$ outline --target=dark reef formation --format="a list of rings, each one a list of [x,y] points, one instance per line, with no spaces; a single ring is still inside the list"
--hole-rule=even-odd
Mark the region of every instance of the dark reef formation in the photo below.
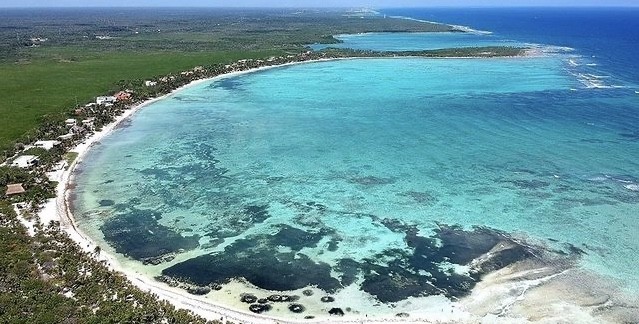
[[[234,278],[242,278],[263,289],[279,291],[285,291],[298,289],[314,285],[326,291],[334,291],[342,286],[339,281],[331,276],[331,268],[328,264],[315,262],[305,255],[298,252],[305,247],[315,247],[326,233],[317,233],[305,231],[282,224],[274,235],[257,235],[236,241],[224,249],[224,253],[216,253],[200,256],[183,262],[163,270],[163,274],[177,278],[183,278],[200,285],[207,285],[211,283],[224,283]],[[281,252],[277,249],[282,245],[291,248],[292,252]]]
[[[158,223],[158,219],[162,216],[157,212],[146,210],[133,209],[124,213],[120,213],[106,220],[100,228],[104,234],[105,238],[115,249],[119,253],[130,256],[135,259],[143,261],[150,258],[153,259],[172,253],[193,249],[199,246],[199,236],[191,236],[185,237],[165,226]]]
[[[393,303],[413,297],[440,295],[455,299],[468,295],[485,274],[498,270],[523,260],[534,260],[538,262],[553,262],[560,259],[571,259],[584,252],[574,247],[568,248],[566,252],[548,250],[544,247],[529,245],[516,239],[504,232],[484,227],[476,227],[469,230],[460,227],[439,224],[430,235],[423,235],[416,227],[394,219],[370,218],[393,232],[403,234],[406,248],[389,248],[367,259],[359,260],[347,258],[339,259],[334,267],[324,263],[316,262],[300,251],[305,248],[317,248],[320,241],[326,242],[335,237],[335,232],[325,227],[319,230],[309,231],[287,225],[278,225],[274,234],[253,235],[236,241],[228,246],[222,253],[214,253],[197,257],[177,264],[164,270],[163,274],[170,277],[177,278],[203,286],[213,283],[222,284],[234,278],[241,278],[262,289],[281,291],[288,291],[314,286],[331,293],[354,283],[358,278],[362,279],[361,289],[376,297],[380,302]],[[266,298],[266,302],[294,302],[286,295],[271,295]],[[332,296],[324,296],[319,299],[326,304],[336,301]],[[458,273],[454,269],[464,265],[469,270],[465,273]],[[308,297],[313,293],[309,290],[302,293]],[[336,307],[334,315],[340,315]],[[256,298],[246,302],[255,303]]]

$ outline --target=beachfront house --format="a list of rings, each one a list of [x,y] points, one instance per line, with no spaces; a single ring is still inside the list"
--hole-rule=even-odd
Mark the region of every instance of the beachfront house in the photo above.
[[[106,105],[115,103],[117,100],[118,99],[114,96],[100,96],[96,98],[96,104],[99,105]]]
[[[60,141],[64,141],[71,140],[73,138],[74,134],[70,133],[69,134],[65,134],[57,137],[59,138],[58,139],[62,140]]]
[[[155,81],[146,80],[144,83],[146,87],[150,87],[158,85],[157,84],[157,82]]]
[[[40,159],[36,156],[30,155],[24,155],[17,157],[11,164],[11,166],[26,169],[28,169],[32,167],[37,165]]]
[[[115,97],[117,102],[130,100],[132,96],[131,93],[130,93],[126,91],[121,91],[117,93],[113,96]]]
[[[93,130],[94,128],[94,124],[95,118],[91,117],[93,118],[87,118],[89,119],[82,120],[82,124],[85,128],[89,130]]]
[[[78,125],[74,125],[70,130],[70,133],[75,134],[84,134],[87,130],[83,127]]]
[[[7,189],[5,195],[8,196],[18,195],[26,192],[26,190],[24,188],[22,183],[18,183],[16,184],[9,184],[7,185]]]
[[[52,149],[56,146],[61,144],[61,142],[54,140],[48,140],[44,141],[36,141],[33,146],[33,147],[40,148],[47,150],[47,151]]]

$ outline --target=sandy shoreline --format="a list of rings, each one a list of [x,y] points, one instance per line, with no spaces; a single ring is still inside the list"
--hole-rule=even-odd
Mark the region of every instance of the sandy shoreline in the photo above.
[[[93,134],[80,144],[69,151],[78,153],[77,157],[67,169],[50,175],[53,181],[59,181],[56,190],[56,198],[49,200],[43,207],[38,215],[42,224],[48,224],[52,221],[58,221],[62,230],[86,252],[92,253],[98,244],[80,230],[76,224],[70,204],[70,198],[75,170],[92,147],[116,129],[119,125],[150,104],[164,99],[184,89],[206,82],[217,79],[228,78],[269,69],[314,62],[339,60],[352,58],[338,58],[288,63],[279,65],[268,66],[224,74],[210,78],[194,81],[160,97],[150,99],[127,110],[112,122]],[[328,321],[332,323],[356,323],[421,322],[431,322],[425,319],[409,318],[369,319],[365,317],[357,318],[323,318],[300,320],[279,318],[255,314],[245,311],[240,311],[216,304],[207,299],[189,294],[183,289],[170,287],[165,284],[158,282],[120,264],[116,257],[102,249],[98,259],[104,261],[109,269],[123,274],[136,286],[141,290],[155,294],[161,299],[169,301],[176,307],[189,310],[198,315],[210,320],[220,320],[244,323],[324,323]]]
[[[390,314],[385,318],[369,318],[362,315],[339,318],[326,316],[321,318],[301,320],[255,314],[245,311],[235,309],[218,304],[202,296],[194,296],[179,288],[173,288],[166,285],[122,265],[115,256],[102,249],[98,259],[104,260],[110,269],[122,273],[138,288],[156,295],[161,299],[166,300],[178,308],[186,309],[209,320],[221,320],[239,323],[348,323],[412,323],[416,322],[429,323],[478,323],[484,321],[494,323],[526,322],[525,318],[511,317],[513,313],[500,318],[485,309],[494,309],[494,305],[472,306],[473,302],[480,304],[485,300],[494,299],[495,287],[503,285],[497,274],[479,286],[484,288],[476,290],[466,301],[455,302],[448,308],[443,308],[425,317],[418,314],[409,318],[400,318]],[[78,153],[76,160],[65,170],[52,174],[52,179],[59,182],[56,191],[56,198],[52,199],[41,209],[39,216],[42,223],[47,224],[52,221],[60,221],[60,227],[85,251],[91,253],[99,245],[77,227],[70,207],[70,198],[75,169],[93,146],[112,132],[123,122],[145,107],[157,101],[162,100],[186,88],[217,79],[227,78],[269,69],[299,64],[356,58],[339,58],[297,62],[263,67],[224,74],[211,78],[197,80],[172,91],[168,94],[148,100],[129,109],[101,130],[95,133],[70,151]],[[503,309],[514,308],[526,292],[538,286],[534,285],[515,297],[514,302]],[[503,293],[509,296],[510,290]],[[495,282],[491,287],[491,280]]]

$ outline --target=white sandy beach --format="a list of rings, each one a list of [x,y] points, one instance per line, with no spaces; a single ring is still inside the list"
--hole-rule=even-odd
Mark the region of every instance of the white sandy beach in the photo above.
[[[504,284],[508,277],[501,277],[505,270],[492,275],[480,283],[471,296],[459,302],[430,305],[419,305],[420,301],[415,301],[415,310],[422,308],[428,312],[417,311],[408,318],[400,318],[391,313],[386,319],[369,318],[363,314],[356,315],[348,314],[345,318],[328,317],[301,320],[270,317],[269,315],[259,315],[234,309],[212,302],[212,300],[202,296],[194,296],[179,288],[172,288],[120,264],[116,257],[103,249],[99,256],[99,260],[104,260],[110,269],[123,273],[130,281],[142,290],[154,294],[180,308],[187,309],[210,320],[226,320],[242,323],[322,323],[326,322],[337,323],[384,323],[395,322],[410,323],[414,322],[431,323],[496,323],[527,322],[524,318],[513,318],[510,310],[519,310],[518,314],[526,313],[526,307],[517,307],[527,294],[536,287],[553,280],[554,277],[535,278],[516,287],[511,283]],[[165,98],[185,88],[210,81],[211,79],[204,79],[195,81],[161,97],[149,100],[126,111],[113,122],[91,136],[71,151],[79,154],[77,158],[67,169],[52,175],[55,181],[59,181],[56,191],[57,197],[49,201],[39,213],[40,221],[45,224],[54,221],[60,222],[61,228],[81,247],[88,252],[93,252],[97,244],[91,238],[80,231],[76,225],[69,203],[69,199],[74,170],[83,159],[92,146],[108,135],[122,122],[133,116],[136,112],[152,103]],[[280,65],[260,68],[218,76],[213,79],[225,78],[267,69],[284,66]],[[545,303],[538,293],[536,303]],[[284,65],[301,64],[309,62],[298,62]],[[587,318],[589,313],[578,312]],[[511,277],[516,275],[511,273]]]

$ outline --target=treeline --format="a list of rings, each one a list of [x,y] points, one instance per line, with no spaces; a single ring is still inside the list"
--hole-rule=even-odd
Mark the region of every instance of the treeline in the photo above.
[[[5,203],[0,203],[0,277],[0,323],[208,323],[204,319],[184,310],[178,310],[168,302],[159,300],[156,296],[142,291],[134,286],[122,275],[109,270],[91,255],[83,252],[66,234],[60,231],[59,224],[53,223],[47,226],[36,225],[36,234],[30,237],[10,206]]]
[[[343,10],[253,9],[188,9],[182,8],[160,9],[106,9],[79,9],[51,10],[31,9],[9,10],[0,15],[0,54],[0,60],[11,61],[28,59],[34,57],[52,58],[61,53],[73,52],[128,51],[148,52],[163,51],[241,51],[266,49],[301,50],[308,44],[337,42],[331,35],[370,32],[437,32],[454,30],[451,26],[400,19],[385,18],[373,15],[350,15]],[[54,49],[50,53],[47,48]]]

